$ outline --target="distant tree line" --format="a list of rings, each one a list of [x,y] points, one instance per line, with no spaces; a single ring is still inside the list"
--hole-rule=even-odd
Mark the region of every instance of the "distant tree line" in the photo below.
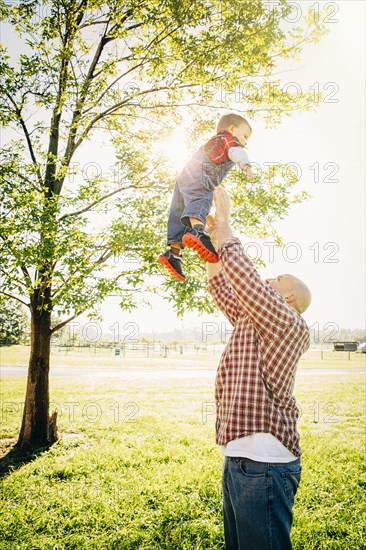
[[[124,325],[126,330],[121,330],[121,334],[102,332],[101,326],[95,322],[77,323],[71,327],[63,327],[52,339],[53,345],[63,345],[80,347],[87,347],[92,345],[98,347],[109,347],[113,342],[117,345],[127,341],[151,342],[156,341],[210,343],[215,344],[226,343],[230,337],[232,329],[230,323],[218,321],[202,322],[200,326],[163,332],[139,332],[137,324],[131,322]],[[5,300],[0,303],[0,345],[6,345],[29,344],[30,332],[30,322],[29,317],[20,304],[12,300]],[[329,323],[325,330],[321,330],[316,322],[310,329],[312,345],[325,346],[332,346],[335,341],[353,341],[361,343],[366,342],[366,334],[365,329],[358,328],[352,329],[340,328],[334,323]],[[54,324],[60,321],[55,317]]]
[[[25,344],[29,343],[30,323],[29,319],[24,310],[19,304],[13,300],[4,300],[0,302],[0,345],[6,345]]]

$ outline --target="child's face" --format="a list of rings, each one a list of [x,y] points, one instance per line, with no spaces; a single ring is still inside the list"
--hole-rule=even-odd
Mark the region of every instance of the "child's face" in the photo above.
[[[249,126],[245,123],[242,124],[238,126],[231,125],[228,130],[231,134],[238,139],[243,147],[247,144],[247,142],[251,135],[251,132]]]

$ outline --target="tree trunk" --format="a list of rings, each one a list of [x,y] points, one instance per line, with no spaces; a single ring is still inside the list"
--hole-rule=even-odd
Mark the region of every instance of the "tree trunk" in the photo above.
[[[31,350],[29,364],[26,394],[24,407],[22,424],[17,445],[18,448],[25,449],[48,446],[57,440],[57,429],[56,425],[57,413],[49,417],[49,373],[51,329],[50,325],[51,321],[51,312],[43,309],[37,311],[34,302],[31,309]]]

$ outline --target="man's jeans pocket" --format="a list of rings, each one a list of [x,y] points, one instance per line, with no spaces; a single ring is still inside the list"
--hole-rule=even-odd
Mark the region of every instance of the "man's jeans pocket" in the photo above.
[[[263,469],[265,467],[261,465],[257,469],[251,465],[249,468],[248,461],[246,458],[240,460],[240,468],[242,472],[246,477],[251,478],[262,478],[267,476],[267,472]]]
[[[285,492],[287,499],[291,506],[293,506],[296,493],[300,482],[301,476],[301,468],[299,471],[289,472],[284,472],[281,474]]]

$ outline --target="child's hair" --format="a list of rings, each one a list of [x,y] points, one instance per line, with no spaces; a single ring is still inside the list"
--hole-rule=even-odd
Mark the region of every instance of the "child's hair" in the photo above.
[[[223,115],[219,120],[217,124],[216,133],[219,133],[225,130],[230,126],[233,125],[237,127],[244,123],[248,125],[251,133],[252,129],[249,123],[245,118],[240,115],[233,113],[228,113],[230,114]]]

